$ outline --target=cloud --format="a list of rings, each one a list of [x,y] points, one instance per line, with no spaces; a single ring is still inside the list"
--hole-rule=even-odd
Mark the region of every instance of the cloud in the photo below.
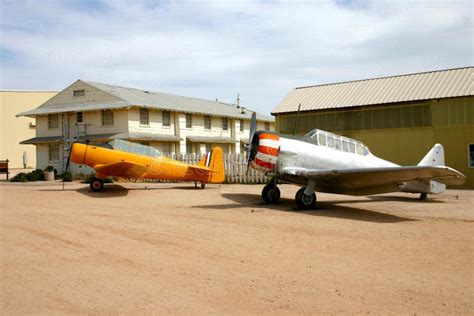
[[[348,0],[330,1],[59,1],[2,1],[1,8],[0,87],[20,89],[62,89],[79,78],[83,79],[189,96],[233,102],[237,93],[241,94],[242,103],[268,114],[292,88],[298,86],[471,65],[473,53],[473,24],[470,1],[354,1]]]

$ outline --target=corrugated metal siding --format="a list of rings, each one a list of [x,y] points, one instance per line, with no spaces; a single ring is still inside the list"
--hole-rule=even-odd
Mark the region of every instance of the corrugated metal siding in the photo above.
[[[302,111],[350,107],[379,104],[402,102],[474,95],[474,86],[473,79],[474,67],[461,68],[381,78],[305,87],[294,88],[274,110],[273,113],[281,113],[297,111],[300,102]]]

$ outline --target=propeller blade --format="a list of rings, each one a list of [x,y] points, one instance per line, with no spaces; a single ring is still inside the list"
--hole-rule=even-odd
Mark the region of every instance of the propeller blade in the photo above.
[[[247,161],[250,157],[250,155],[252,147],[252,140],[254,135],[256,131],[257,126],[256,117],[256,112],[253,112],[252,114],[251,121],[250,125],[249,138],[247,146]]]

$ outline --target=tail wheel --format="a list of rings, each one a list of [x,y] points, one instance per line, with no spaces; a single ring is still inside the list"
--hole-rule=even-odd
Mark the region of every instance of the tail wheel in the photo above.
[[[90,184],[90,189],[95,192],[99,192],[100,191],[104,188],[104,184],[102,180],[100,179],[95,178]]]
[[[280,190],[276,185],[270,184],[268,184],[263,188],[262,193],[262,198],[266,204],[271,204],[276,203],[279,201],[281,193],[280,194]]]
[[[297,191],[295,198],[296,203],[299,209],[310,209],[315,207],[316,203],[316,194],[314,193],[310,195],[306,195],[304,192],[306,188],[301,188],[301,189]]]

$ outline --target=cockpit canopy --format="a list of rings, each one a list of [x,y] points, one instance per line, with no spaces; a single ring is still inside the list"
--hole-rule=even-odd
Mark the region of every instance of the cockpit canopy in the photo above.
[[[370,152],[366,145],[356,140],[338,135],[325,131],[317,129],[314,129],[305,135],[305,137],[310,138],[312,142],[320,146],[325,146],[339,150],[344,152],[348,152],[355,153],[361,155],[368,155]]]
[[[157,157],[161,156],[161,153],[156,149],[152,147],[138,143],[130,142],[124,140],[118,139],[114,139],[116,140],[113,140],[108,143],[113,149],[126,152],[142,155],[145,155],[151,157]]]

